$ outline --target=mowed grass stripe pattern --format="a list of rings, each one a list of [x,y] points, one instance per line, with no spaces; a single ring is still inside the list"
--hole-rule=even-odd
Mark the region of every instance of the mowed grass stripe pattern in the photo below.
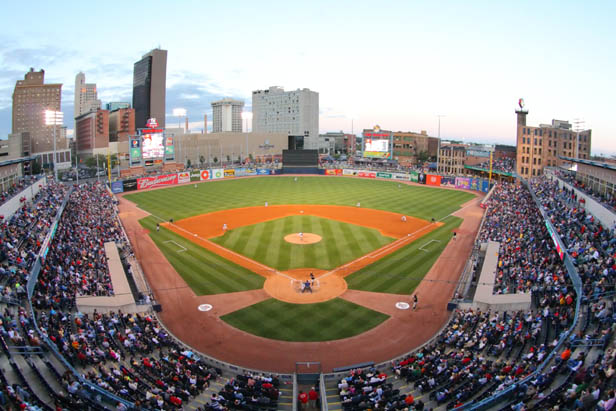
[[[224,258],[217,255],[161,226],[159,233],[156,229],[157,220],[153,216],[140,220],[140,225],[151,231],[149,235],[175,269],[192,289],[196,295],[207,295],[259,289],[263,288],[264,278]],[[156,284],[152,284],[152,288],[156,288]],[[168,290],[173,293],[176,290]]]
[[[315,342],[336,340],[358,335],[378,325],[390,317],[388,315],[360,306],[342,299],[338,298],[326,302],[313,304],[292,304],[273,299],[269,299],[226,315],[220,318],[235,328],[266,338],[287,341]]]
[[[139,207],[165,220],[172,218],[177,220],[191,216],[227,209],[251,206],[262,206],[266,201],[271,205],[302,204],[325,204],[354,206],[360,201],[362,207],[396,212],[428,220],[432,218],[440,219],[457,210],[461,204],[473,198],[473,194],[454,190],[446,190],[433,187],[407,185],[392,181],[339,177],[300,176],[295,182],[293,177],[262,177],[228,180],[216,180],[198,184],[196,189],[193,184],[146,192],[127,194],[126,198],[137,203]]]
[[[455,217],[449,217],[444,220],[444,225],[415,241],[409,245],[398,250],[350,275],[345,278],[349,288],[358,290],[399,294],[411,294],[430,269],[452,237],[452,231],[461,224],[462,219]],[[438,287],[438,283],[433,285]]]
[[[317,268],[325,270],[329,270],[360,257],[393,241],[393,238],[382,236],[377,230],[337,221],[313,216],[292,216],[249,226],[240,227],[229,231],[224,235],[210,240],[218,244],[266,265],[281,271],[297,268]],[[284,240],[285,235],[299,232],[319,234],[322,238],[320,242],[312,244],[292,244]]]

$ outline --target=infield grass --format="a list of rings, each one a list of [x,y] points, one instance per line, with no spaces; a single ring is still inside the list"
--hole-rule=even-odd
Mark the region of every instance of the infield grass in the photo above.
[[[390,317],[387,315],[341,299],[337,298],[326,302],[310,304],[292,304],[273,299],[269,299],[223,316],[220,318],[235,328],[263,337],[277,340],[311,342],[328,341],[351,337],[362,333],[378,325]]]
[[[264,278],[243,267],[236,264],[207,250],[191,241],[161,226],[158,233],[155,228],[157,221],[154,217],[149,217],[140,220],[140,224],[150,231],[150,237],[181,276],[197,295],[206,295],[259,289],[263,288]]]
[[[345,278],[349,289],[398,294],[411,294],[428,272],[452,237],[452,230],[461,224],[462,219],[450,216],[443,221],[444,225],[413,242],[409,245],[396,251],[350,275]]]
[[[386,237],[380,234],[378,230],[333,220],[312,216],[293,216],[242,227],[227,231],[223,236],[211,239],[215,243],[281,271],[297,268],[314,268],[329,270],[360,257],[393,241],[394,238]],[[312,244],[291,244],[284,240],[285,235],[299,232],[319,234],[322,238],[320,242]]]

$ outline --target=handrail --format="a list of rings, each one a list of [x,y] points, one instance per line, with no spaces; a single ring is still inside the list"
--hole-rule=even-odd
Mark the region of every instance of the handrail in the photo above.
[[[321,408],[320,406],[321,411],[328,411],[328,405],[326,389],[324,376],[321,372],[319,379],[319,386],[320,400]]]
[[[292,402],[292,409],[295,410],[299,409],[298,406],[298,388],[297,377],[297,373],[293,373],[293,381]]]

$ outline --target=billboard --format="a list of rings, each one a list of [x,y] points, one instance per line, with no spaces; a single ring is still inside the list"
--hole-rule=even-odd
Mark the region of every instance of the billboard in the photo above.
[[[376,178],[376,172],[364,171],[359,171],[357,175],[360,177],[369,178]]]
[[[325,175],[342,175],[343,171],[342,169],[325,169]]]
[[[191,181],[190,174],[190,172],[182,172],[178,173],[178,183],[180,184],[187,183]]]
[[[158,132],[154,133],[144,133],[142,136],[142,148],[143,158],[146,159],[163,158],[165,154],[164,137],[162,132]]]
[[[129,150],[130,166],[141,165],[142,157],[141,145],[141,141],[139,137],[135,136],[136,137],[130,137],[129,146]]]
[[[213,179],[220,179],[224,177],[224,170],[222,169],[212,169],[210,173],[210,178]]]
[[[123,182],[121,181],[115,181],[111,183],[111,189],[112,193],[116,194],[117,193],[121,193],[124,191],[123,186]]]
[[[200,181],[201,179],[201,170],[191,170],[190,175],[190,181]]]
[[[211,174],[210,170],[200,170],[200,172],[199,176],[200,180],[207,180],[211,178]]]
[[[235,177],[235,170],[233,169],[225,169],[224,172],[224,178],[230,178]]]
[[[390,145],[390,141],[389,136],[387,139],[379,138],[378,139],[372,138],[364,138],[364,157],[377,158],[390,158],[391,154],[389,149]]]
[[[268,175],[270,174],[270,170],[268,169],[257,169],[256,171],[257,175]]]
[[[152,177],[146,177],[137,179],[137,187],[139,190],[157,187],[163,186],[174,185],[178,183],[178,174],[169,174]]]
[[[134,179],[129,179],[125,180],[122,182],[123,186],[123,190],[124,192],[137,190],[137,180],[133,178]]]

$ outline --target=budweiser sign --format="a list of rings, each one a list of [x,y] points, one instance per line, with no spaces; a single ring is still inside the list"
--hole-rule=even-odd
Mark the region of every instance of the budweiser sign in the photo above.
[[[139,190],[161,186],[170,185],[174,185],[178,183],[178,174],[167,174],[169,175],[164,175],[153,177],[146,177],[137,179],[138,188]]]

